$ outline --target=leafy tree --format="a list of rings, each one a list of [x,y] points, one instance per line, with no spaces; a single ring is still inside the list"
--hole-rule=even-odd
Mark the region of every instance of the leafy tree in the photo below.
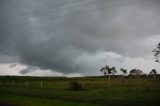
[[[111,70],[112,75],[116,75],[114,74],[117,73],[116,68],[114,67],[112,67]]]
[[[123,80],[126,74],[127,74],[127,70],[122,68],[121,67],[120,71],[123,72]]]
[[[104,73],[104,74],[105,80],[108,72],[109,74],[109,69],[108,71],[109,67],[110,66],[105,65],[107,66],[101,68],[100,71]]]
[[[112,76],[113,74],[113,77],[114,79],[115,75],[117,72],[115,67],[111,67],[110,69],[111,71]]]
[[[131,73],[129,74],[137,77],[137,80],[140,80],[141,77],[139,77],[146,74],[142,71],[138,69],[133,69],[129,72]],[[140,85],[140,81],[138,81],[137,82],[138,87]]]
[[[115,68],[116,67],[112,67],[110,68],[107,64],[106,66],[101,68],[100,71],[104,73],[105,79],[108,74],[109,77],[109,81],[110,79],[110,75],[112,74],[113,75],[117,72]]]
[[[133,69],[130,71],[130,75],[136,75],[137,76],[144,75],[143,71],[142,71],[138,69]]]
[[[160,41],[156,47],[152,52],[154,52],[155,62],[160,62]]]
[[[156,69],[152,69],[150,73],[150,75],[153,75],[155,81],[156,78],[156,76],[157,72]]]
[[[105,79],[107,74],[108,74],[108,87],[110,90],[110,75],[113,74],[113,75],[117,72],[115,68],[116,67],[112,67],[110,68],[107,64],[106,66],[101,68],[100,71],[104,73]]]

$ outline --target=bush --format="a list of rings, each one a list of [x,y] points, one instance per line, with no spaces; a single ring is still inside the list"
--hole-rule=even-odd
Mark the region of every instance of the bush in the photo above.
[[[84,90],[85,88],[83,87],[85,86],[75,81],[71,81],[70,84],[70,89],[73,90]]]

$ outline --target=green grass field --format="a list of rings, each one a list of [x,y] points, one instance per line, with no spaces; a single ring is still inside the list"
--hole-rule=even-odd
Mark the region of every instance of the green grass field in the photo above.
[[[139,79],[137,79],[127,78],[127,81],[122,80],[124,79],[119,78],[111,79],[111,87],[112,88],[108,89],[108,80],[103,78],[64,78],[30,77],[1,77],[0,94],[0,106],[55,106],[119,106],[159,106],[160,104],[160,79],[157,78],[156,80],[143,78]],[[78,87],[77,89],[73,89],[71,83],[73,81],[77,83],[80,88]],[[28,84],[25,83],[27,82]],[[76,86],[78,85],[73,85]]]

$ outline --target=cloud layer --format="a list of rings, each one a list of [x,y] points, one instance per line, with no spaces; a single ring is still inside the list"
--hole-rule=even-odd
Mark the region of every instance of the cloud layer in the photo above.
[[[113,1],[109,0],[84,0],[86,1],[78,0],[54,0],[52,1],[48,0],[44,2],[44,0],[26,0],[28,1],[20,0],[0,0],[0,12],[2,16],[0,19],[0,58],[2,58],[1,63],[13,63],[17,62],[29,67],[24,69],[19,73],[24,74],[32,72],[32,68],[30,71],[30,67],[37,67],[41,70],[50,70],[66,74],[71,73],[83,73],[87,75],[98,74],[97,70],[104,65],[107,64],[119,67],[125,67],[128,69],[136,67],[146,70],[159,66],[153,60],[151,51],[159,41],[160,37],[160,29],[159,31],[160,23],[160,0],[117,0]]]

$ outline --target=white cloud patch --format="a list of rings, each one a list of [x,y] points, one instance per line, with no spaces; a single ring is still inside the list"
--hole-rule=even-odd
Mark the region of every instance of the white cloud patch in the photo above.
[[[76,63],[82,67],[84,68],[82,69],[87,71],[85,72],[89,75],[100,75],[100,71],[99,73],[100,68],[106,65],[113,66],[119,71],[120,68],[125,68],[129,71],[134,68],[137,68],[142,70],[147,74],[152,70],[150,69],[156,68],[159,73],[160,71],[160,69],[159,64],[154,62],[154,58],[152,56],[148,55],[141,57],[127,57],[114,52],[106,52],[100,51],[102,52],[97,52],[96,54],[92,54],[92,55],[85,53],[77,59]],[[120,74],[120,72],[117,73]]]
[[[4,64],[0,64],[0,75],[22,75],[18,72],[21,70],[27,67],[28,66],[22,65],[16,65],[16,67],[9,67],[14,64],[16,63],[2,63]]]

